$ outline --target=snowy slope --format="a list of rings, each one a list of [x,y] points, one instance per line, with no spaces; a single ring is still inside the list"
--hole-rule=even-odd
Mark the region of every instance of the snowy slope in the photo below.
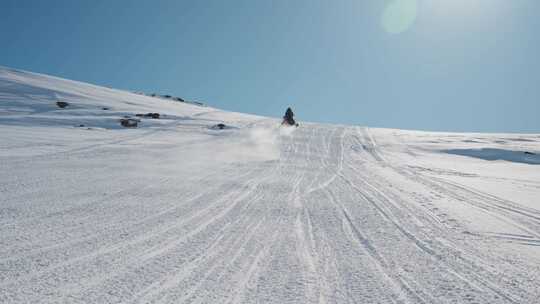
[[[298,129],[279,129],[277,120],[186,104],[0,67],[0,265],[0,303],[539,303],[540,281],[540,135],[433,133],[305,123]],[[142,119],[138,129],[120,128],[119,118],[147,112],[160,112],[162,119]],[[232,127],[225,130],[214,130],[209,127],[222,122]],[[57,100],[71,104],[63,110],[56,106]]]

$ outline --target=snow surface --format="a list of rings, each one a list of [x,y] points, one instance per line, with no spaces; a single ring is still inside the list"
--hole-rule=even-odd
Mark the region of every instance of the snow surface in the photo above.
[[[306,123],[299,128],[280,128],[278,120],[171,101],[0,67],[0,303],[540,303],[540,166],[522,161],[524,152],[540,154],[540,135],[434,133]],[[140,128],[124,129],[118,124],[121,117],[157,111],[162,119],[141,118]],[[211,129],[218,122],[232,127],[224,130]],[[71,103],[66,109],[56,107],[57,100]],[[507,156],[489,159],[481,151]]]

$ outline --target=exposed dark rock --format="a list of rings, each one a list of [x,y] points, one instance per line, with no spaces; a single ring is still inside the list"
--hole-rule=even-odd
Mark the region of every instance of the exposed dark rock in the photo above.
[[[102,110],[110,110],[110,108],[108,107],[103,107]]]
[[[217,124],[211,127],[211,129],[217,129],[222,130],[228,128],[228,126],[222,123],[218,123],[220,124]]]
[[[139,114],[135,114],[135,116],[140,117],[149,118],[158,119],[160,118],[160,114],[158,113],[148,113],[144,114],[138,113]]]
[[[58,107],[62,108],[66,108],[69,104],[69,103],[61,101],[57,101],[56,104]]]
[[[527,151],[523,152],[528,155],[537,155],[535,153]]]
[[[138,124],[140,121],[136,119],[126,118],[124,118],[120,120],[120,124],[124,127],[129,128],[135,128],[139,125]]]

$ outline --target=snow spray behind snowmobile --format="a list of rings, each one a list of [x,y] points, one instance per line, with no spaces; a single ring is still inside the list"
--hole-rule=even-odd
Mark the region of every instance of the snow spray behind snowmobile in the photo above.
[[[297,122],[294,119],[294,114],[291,108],[289,107],[288,107],[283,118],[282,125],[286,125],[298,127],[299,126]]]

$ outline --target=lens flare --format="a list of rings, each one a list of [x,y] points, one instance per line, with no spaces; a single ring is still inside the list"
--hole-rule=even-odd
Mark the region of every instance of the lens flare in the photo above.
[[[417,0],[393,0],[392,2],[388,3],[381,17],[381,23],[384,29],[389,33],[393,34],[397,34],[402,33],[408,30],[414,23],[416,19],[417,15]]]

